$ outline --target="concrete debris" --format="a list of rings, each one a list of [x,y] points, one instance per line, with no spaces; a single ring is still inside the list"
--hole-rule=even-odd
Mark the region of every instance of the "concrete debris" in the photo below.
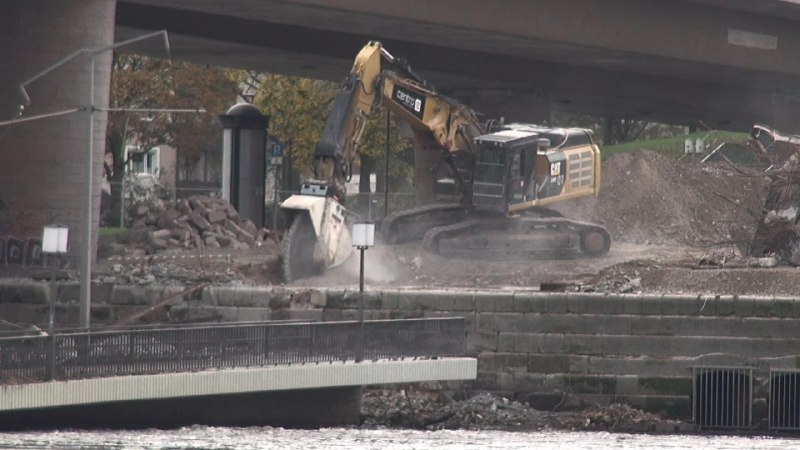
[[[280,261],[281,255],[277,237],[272,230],[257,227],[252,221],[242,218],[233,206],[223,200],[207,196],[196,196],[186,199],[180,199],[173,203],[153,203],[129,208],[134,225],[124,233],[101,239],[98,252],[98,262],[95,268],[94,281],[109,284],[142,285],[157,283],[164,285],[179,285],[203,283],[245,285],[271,285],[281,281]]]
[[[767,257],[764,261],[758,260],[758,267],[772,267],[771,257],[785,264],[800,266],[800,224],[797,220],[800,216],[800,136],[787,136],[763,126],[756,125],[752,131],[750,145],[760,157],[765,159],[771,164],[766,173],[769,178],[769,188],[763,204],[761,219],[749,249],[749,255],[758,258]]]
[[[532,408],[523,400],[516,400],[484,392],[475,393],[471,397],[460,399],[443,391],[405,391],[368,390],[362,397],[362,415],[364,419],[363,427],[396,427],[435,430],[449,429],[484,430],[494,429],[507,430],[580,430],[628,432],[694,432],[694,425],[675,420],[665,419],[657,415],[644,412],[623,404],[616,403],[605,406],[594,406],[578,411],[543,411]]]
[[[134,225],[127,235],[127,244],[136,248],[144,249],[146,254],[150,254],[169,249],[217,248],[241,250],[259,247],[267,240],[277,241],[277,237],[272,231],[265,228],[259,229],[250,219],[242,219],[234,207],[224,200],[207,196],[196,196],[186,199],[179,199],[173,204],[167,204],[161,209],[155,209],[146,205],[138,205],[129,210]]]
[[[778,211],[774,210],[768,211],[764,220],[765,225],[770,225],[774,223],[779,221],[783,221],[793,223],[797,221],[799,209],[795,206],[782,210]]]

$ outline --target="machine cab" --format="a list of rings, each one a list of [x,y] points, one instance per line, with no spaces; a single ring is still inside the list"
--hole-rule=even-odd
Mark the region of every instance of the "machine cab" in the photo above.
[[[599,149],[593,142],[590,129],[557,129],[521,124],[512,124],[499,131],[476,138],[478,152],[475,164],[472,197],[473,206],[479,210],[490,210],[509,213],[562,200],[597,194],[600,178],[600,166]]]

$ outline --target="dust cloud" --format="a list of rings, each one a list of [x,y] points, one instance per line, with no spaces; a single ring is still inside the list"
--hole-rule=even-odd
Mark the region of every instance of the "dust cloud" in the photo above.
[[[395,285],[407,280],[414,265],[414,260],[409,261],[402,257],[398,258],[394,247],[380,243],[364,251],[364,276],[365,284],[370,284],[384,286]],[[351,256],[342,264],[320,275],[295,281],[289,285],[296,286],[331,287],[351,287],[358,288],[360,267],[360,252],[356,249]]]

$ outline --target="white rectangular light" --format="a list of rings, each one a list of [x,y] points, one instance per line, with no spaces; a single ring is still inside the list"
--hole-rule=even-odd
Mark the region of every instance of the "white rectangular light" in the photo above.
[[[354,247],[370,247],[374,245],[375,224],[370,222],[359,222],[353,224],[352,231],[352,243]]]
[[[42,242],[42,253],[66,253],[67,251],[68,237],[69,229],[63,225],[51,224],[44,227]]]

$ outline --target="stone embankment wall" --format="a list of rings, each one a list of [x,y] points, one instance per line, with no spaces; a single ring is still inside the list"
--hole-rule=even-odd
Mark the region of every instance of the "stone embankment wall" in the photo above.
[[[754,417],[766,416],[769,368],[796,369],[800,360],[800,301],[786,298],[714,296],[660,296],[498,291],[442,291],[383,290],[365,292],[365,319],[381,319],[460,316],[467,320],[467,355],[478,356],[478,379],[466,388],[498,392],[542,409],[567,408],[624,401],[649,411],[665,413],[674,417],[691,418],[692,366],[753,367]],[[358,318],[359,295],[357,291],[239,287],[204,287],[154,313],[150,320],[211,321],[305,320],[354,320]],[[93,309],[93,324],[113,323],[184,290],[176,287],[96,286]],[[0,314],[17,322],[43,324],[47,312],[47,284],[0,285]],[[75,323],[77,286],[61,286],[56,321],[65,324]]]

